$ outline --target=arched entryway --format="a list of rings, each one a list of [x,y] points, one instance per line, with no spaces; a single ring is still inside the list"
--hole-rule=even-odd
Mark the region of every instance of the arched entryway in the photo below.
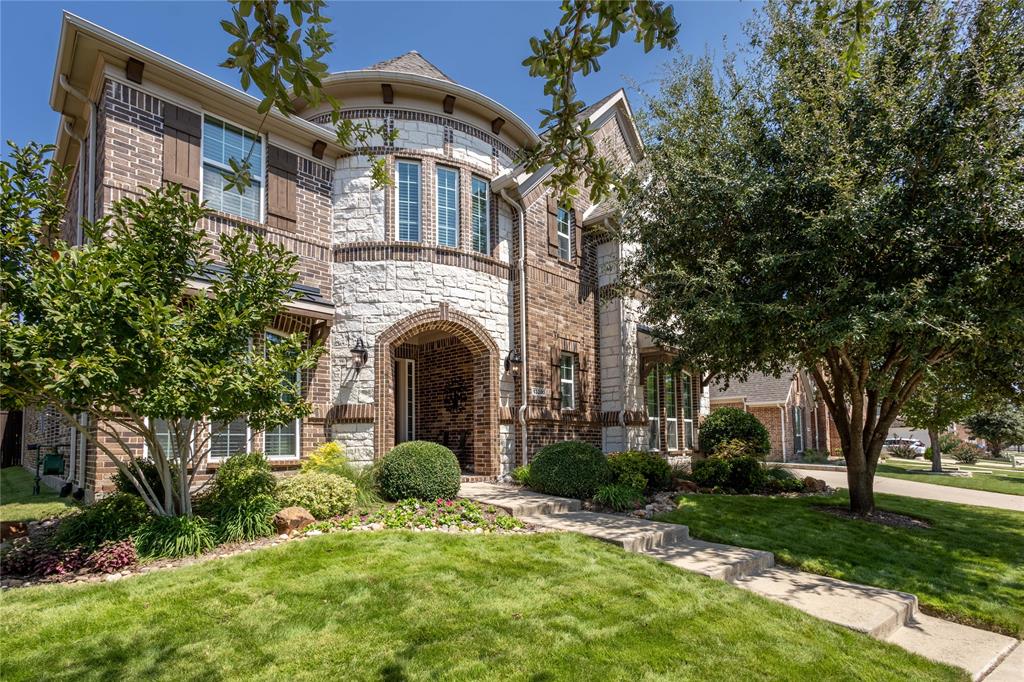
[[[415,313],[397,322],[377,338],[375,352],[375,452],[378,459],[398,442],[405,440],[427,440],[444,444],[456,453],[464,474],[498,475],[498,348],[485,330],[469,316],[442,305],[437,308]]]

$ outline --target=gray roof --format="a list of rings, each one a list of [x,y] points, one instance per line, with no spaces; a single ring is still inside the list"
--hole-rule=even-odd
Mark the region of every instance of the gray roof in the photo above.
[[[414,50],[404,54],[369,66],[366,70],[408,73],[446,81],[454,83],[450,78],[416,51]]]
[[[711,400],[745,399],[749,403],[785,403],[796,371],[791,369],[784,372],[780,378],[760,373],[751,374],[746,381],[732,380],[727,389],[721,384],[712,389]]]

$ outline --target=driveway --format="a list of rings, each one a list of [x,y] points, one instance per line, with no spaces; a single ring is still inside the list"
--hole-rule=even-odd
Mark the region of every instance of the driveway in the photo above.
[[[1012,495],[945,486],[876,476],[874,480],[874,492],[883,493],[962,504],[990,507],[1020,512],[1024,512],[1024,496]],[[847,475],[845,471],[830,471],[801,469],[796,467],[785,467],[801,478],[808,476],[824,480],[829,486],[836,488],[848,488]]]

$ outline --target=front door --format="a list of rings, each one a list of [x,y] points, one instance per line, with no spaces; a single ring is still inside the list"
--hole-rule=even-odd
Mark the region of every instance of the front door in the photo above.
[[[413,360],[403,359],[394,360],[395,396],[395,444],[415,439],[415,364]]]

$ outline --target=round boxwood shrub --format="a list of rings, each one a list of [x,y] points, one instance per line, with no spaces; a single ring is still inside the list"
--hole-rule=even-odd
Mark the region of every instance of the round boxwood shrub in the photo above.
[[[615,453],[607,458],[616,482],[621,482],[633,475],[639,475],[644,481],[643,491],[650,493],[666,490],[671,486],[672,468],[665,459],[658,454],[653,452],[633,450]]]
[[[281,507],[295,506],[305,508],[316,519],[325,519],[345,513],[353,507],[356,496],[355,486],[348,480],[336,474],[315,472],[301,473],[285,479],[278,483],[275,496]]]
[[[736,408],[725,407],[714,410],[700,426],[700,447],[705,454],[714,454],[719,444],[734,440],[740,440],[748,443],[754,456],[764,458],[770,453],[770,443],[768,431],[754,415]]]
[[[529,486],[539,492],[566,497],[581,499],[593,497],[600,487],[612,480],[612,471],[607,459],[599,449],[587,443],[575,441],[564,441],[543,447],[530,464],[529,477]]]
[[[377,473],[377,479],[381,493],[386,499],[397,500],[412,498],[423,500],[450,499],[457,496],[461,481],[461,471],[456,457],[451,450],[439,444],[425,441],[409,441],[395,446],[380,461]]]

